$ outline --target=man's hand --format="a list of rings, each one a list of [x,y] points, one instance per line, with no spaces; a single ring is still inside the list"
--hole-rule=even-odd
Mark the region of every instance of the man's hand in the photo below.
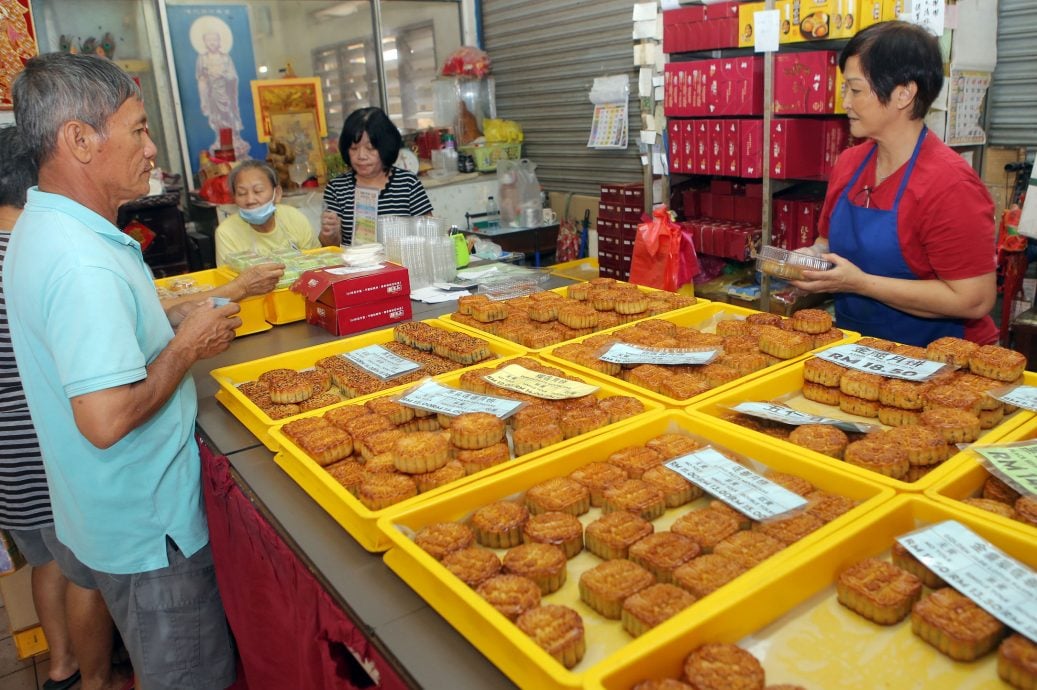
[[[233,302],[220,306],[213,306],[212,300],[207,300],[189,312],[179,325],[175,338],[192,352],[194,361],[212,357],[226,350],[235,337],[235,329],[242,325],[242,320],[236,316],[240,309],[239,305]]]
[[[338,216],[334,211],[326,210],[321,213],[321,226],[319,236],[319,240],[322,246],[333,246],[341,244],[341,222]]]
[[[196,300],[184,300],[176,302],[166,309],[166,315],[174,329],[178,328],[180,324],[188,314],[197,308],[203,306],[209,306],[212,304],[203,298]]]
[[[236,300],[242,299],[247,297],[265,294],[273,290],[284,273],[285,265],[280,263],[265,263],[249,267],[232,280],[230,285],[233,290],[231,297]]]

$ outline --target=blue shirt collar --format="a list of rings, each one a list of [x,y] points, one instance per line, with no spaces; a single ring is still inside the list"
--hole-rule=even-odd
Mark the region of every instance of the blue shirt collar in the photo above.
[[[61,212],[72,217],[99,234],[119,243],[140,249],[139,243],[129,235],[123,232],[107,219],[76,201],[66,196],[40,191],[37,186],[32,186],[27,192],[26,210],[33,208],[39,208]]]

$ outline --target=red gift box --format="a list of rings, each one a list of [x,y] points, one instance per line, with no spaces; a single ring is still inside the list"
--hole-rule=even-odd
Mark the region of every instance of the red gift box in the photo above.
[[[719,115],[760,115],[763,111],[763,57],[745,56],[721,60],[717,76],[717,97],[714,110],[710,114]]]
[[[708,166],[710,174],[717,175],[723,174],[723,165],[724,133],[724,120],[714,120],[710,122],[709,135]]]
[[[684,166],[684,172],[691,173],[696,172],[695,159],[695,120],[684,120],[682,123],[681,139],[683,148],[682,159]]]
[[[844,118],[831,118],[823,121],[823,136],[824,142],[823,147],[823,163],[822,172],[825,178],[829,177],[839,154],[848,147],[850,137],[848,120]]]
[[[800,200],[792,202],[792,211],[795,218],[792,235],[788,239],[787,248],[791,250],[812,246],[817,236],[817,222],[821,207],[821,202],[817,200]]]
[[[724,144],[722,154],[722,166],[723,174],[733,176],[737,176],[740,171],[740,129],[741,121],[736,119],[729,119],[724,121]]]
[[[409,294],[396,298],[360,305],[338,308],[319,302],[306,302],[306,318],[307,322],[321,327],[336,335],[343,335],[375,328],[410,319],[412,315]]]
[[[837,65],[837,53],[833,51],[808,51],[810,52],[779,54],[775,57],[774,99],[773,110],[775,114],[793,114],[820,115],[834,112],[835,104],[835,85]]]
[[[736,196],[731,198],[733,199],[733,219],[737,222],[747,223],[753,225],[758,225],[762,223],[762,199],[758,197],[744,196]]]
[[[304,272],[292,286],[293,290],[302,294],[308,302],[319,302],[334,308],[365,305],[375,302],[403,297],[409,299],[410,289],[408,269],[395,264],[387,263],[378,268],[358,271],[354,268],[338,267],[315,269]]]
[[[795,220],[794,206],[795,200],[788,198],[777,198],[773,200],[772,215],[772,230],[771,245],[782,248],[788,248],[788,242]]]
[[[720,179],[710,179],[709,191],[713,194],[723,194],[730,195],[734,193],[734,186],[732,181]]]
[[[735,196],[725,194],[723,195],[713,195],[713,217],[723,220],[734,221],[734,204]]]
[[[684,218],[689,219],[697,218],[701,216],[700,191],[695,189],[686,189],[682,191],[682,203]]]
[[[693,160],[695,164],[695,172],[699,174],[708,174],[710,170],[709,161],[709,120],[697,120],[695,126],[695,142],[696,152]]]
[[[763,120],[742,120],[740,126],[739,176],[746,178],[761,178],[763,174]]]
[[[804,179],[821,177],[823,170],[823,121],[814,119],[774,118],[772,122],[770,172],[772,177],[778,179]]]
[[[668,143],[669,153],[669,171],[680,173],[687,172],[686,163],[684,157],[683,128],[684,122],[680,120],[670,120],[667,124],[668,135],[669,139]]]
[[[716,3],[704,5],[705,12],[704,12],[706,20],[737,19],[738,15],[738,9],[741,1],[730,0],[730,1]]]

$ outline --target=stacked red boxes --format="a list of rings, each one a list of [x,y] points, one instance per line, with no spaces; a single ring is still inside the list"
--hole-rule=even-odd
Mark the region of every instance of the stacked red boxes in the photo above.
[[[738,6],[741,2],[721,2],[708,5],[693,5],[663,12],[663,50],[669,53],[736,47],[738,43]]]
[[[771,245],[792,250],[812,246],[818,235],[818,222],[823,204],[823,199],[813,197],[792,195],[773,199],[772,212],[772,232]]]
[[[301,275],[294,287],[306,297],[306,318],[309,323],[320,326],[337,335],[343,335],[411,319],[409,272],[403,266],[387,263],[379,268],[358,273],[345,271],[340,267],[309,270]]]
[[[821,178],[824,170],[823,132],[823,121],[819,119],[795,118],[774,118],[772,122],[771,141],[770,176],[776,179],[798,179]]]
[[[672,173],[683,173],[690,172],[684,153],[683,129],[684,121],[680,120],[670,120],[667,124],[669,159],[669,171]]]
[[[825,178],[829,177],[840,153],[852,144],[849,129],[849,121],[845,118],[832,118],[823,120],[823,156],[822,171]]]
[[[683,117],[760,115],[763,111],[763,58],[758,56],[746,56],[735,58],[699,60],[688,62],[671,62],[664,67],[664,112],[669,117]]]
[[[600,195],[597,225],[599,272],[602,277],[610,277],[622,280],[628,280],[633,249],[637,228],[643,214],[644,194],[643,183],[603,183],[600,188]]]
[[[739,176],[747,178],[763,178],[763,120],[741,120],[740,129]]]
[[[690,234],[697,252],[704,254],[741,261],[748,261],[754,249],[759,246],[762,231],[761,227],[728,221],[705,219],[682,221],[681,227]]]
[[[838,54],[834,51],[810,51],[809,52],[781,53],[775,56],[774,96],[773,109],[774,115],[822,115],[835,113],[835,102],[838,95],[835,90]]]

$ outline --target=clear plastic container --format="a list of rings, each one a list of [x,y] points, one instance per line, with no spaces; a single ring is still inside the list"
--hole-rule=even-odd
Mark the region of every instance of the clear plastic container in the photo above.
[[[487,197],[487,199],[485,208],[487,229],[491,231],[499,229],[500,217],[500,212],[499,207],[493,195]]]
[[[822,258],[777,247],[766,245],[761,248],[757,255],[756,262],[756,270],[771,276],[788,280],[798,280],[803,278],[803,270],[825,271],[834,268],[835,264]]]

